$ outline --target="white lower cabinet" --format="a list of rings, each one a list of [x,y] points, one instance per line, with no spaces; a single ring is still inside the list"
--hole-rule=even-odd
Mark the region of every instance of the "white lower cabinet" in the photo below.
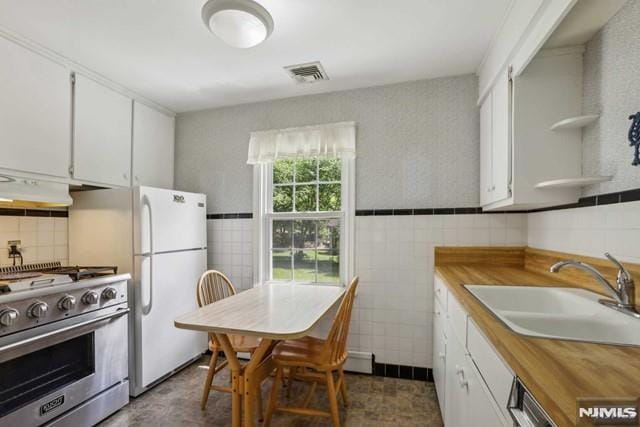
[[[433,353],[433,374],[436,391],[440,401],[440,408],[443,419],[445,418],[446,407],[444,407],[446,386],[445,384],[446,358],[446,337],[444,329],[444,317],[446,313],[437,299],[434,306],[435,307],[433,327],[433,338],[434,342]]]
[[[434,305],[434,336],[433,375],[443,419],[446,427],[496,427],[513,425],[506,409],[507,401],[503,393],[511,387],[514,377],[510,370],[483,336],[457,300],[449,292],[447,308],[443,309],[437,298]]]

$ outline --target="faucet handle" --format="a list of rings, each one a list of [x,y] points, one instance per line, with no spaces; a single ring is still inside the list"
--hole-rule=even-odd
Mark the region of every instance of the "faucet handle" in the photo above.
[[[617,266],[619,270],[617,275],[617,279],[619,286],[620,284],[627,285],[633,285],[633,281],[632,277],[626,268],[615,258],[608,252],[603,255],[608,259]]]

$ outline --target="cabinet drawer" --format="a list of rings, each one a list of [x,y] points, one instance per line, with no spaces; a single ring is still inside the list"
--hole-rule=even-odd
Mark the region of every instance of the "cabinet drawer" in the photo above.
[[[448,297],[447,320],[451,329],[463,347],[466,346],[467,322],[467,314],[459,302],[452,296]],[[447,335],[448,339],[452,339],[451,335]]]
[[[514,376],[510,370],[503,361],[475,324],[470,318],[467,327],[467,347],[472,358],[480,373],[504,416],[508,418],[509,414],[507,409],[507,405]]]
[[[439,301],[442,306],[442,308],[447,309],[448,291],[446,286],[442,280],[438,276],[434,276],[434,291],[435,299]]]

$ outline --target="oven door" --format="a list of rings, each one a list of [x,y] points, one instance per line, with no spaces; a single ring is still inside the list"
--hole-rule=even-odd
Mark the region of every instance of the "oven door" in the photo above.
[[[38,426],[58,416],[127,378],[128,342],[127,309],[126,304],[92,312],[84,315],[23,331],[0,339],[0,426]]]

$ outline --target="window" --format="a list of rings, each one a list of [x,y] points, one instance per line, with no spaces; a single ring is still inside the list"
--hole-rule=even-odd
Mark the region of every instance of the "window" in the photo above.
[[[284,281],[326,283],[340,283],[340,231],[342,214],[341,207],[341,161],[337,159],[276,160],[272,166],[272,184],[271,189],[272,213],[270,222],[271,234],[271,280]]]
[[[254,165],[254,218],[255,230],[254,277],[258,284],[271,281],[301,283],[345,284],[353,274],[353,228],[355,212],[355,139],[356,127],[354,122],[342,122],[330,124],[252,132],[250,136],[247,164]]]

